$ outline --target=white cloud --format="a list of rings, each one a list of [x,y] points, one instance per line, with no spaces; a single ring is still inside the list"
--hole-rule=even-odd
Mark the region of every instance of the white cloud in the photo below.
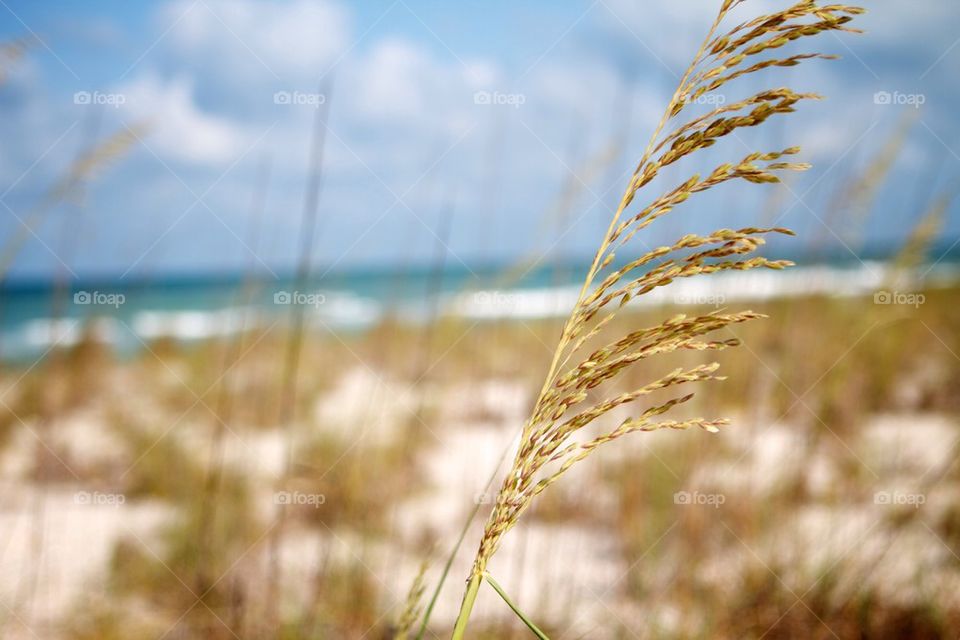
[[[194,102],[192,81],[184,77],[178,77],[166,82],[152,74],[146,74],[121,87],[117,91],[123,98],[122,111],[130,121],[146,121],[152,132],[148,144],[159,152],[182,161],[198,164],[218,164],[231,161],[243,151],[248,137],[240,126],[227,119],[204,112]]]
[[[346,47],[350,29],[346,13],[336,3],[301,0],[279,3],[256,0],[209,0],[197,3],[192,0],[176,0],[165,6],[161,14],[163,29],[173,25],[168,36],[184,56],[227,67],[231,73],[266,72],[286,80],[291,76],[316,75],[333,62]]]
[[[395,241],[402,236],[432,248],[432,237],[403,206],[394,206],[389,216],[380,218],[398,193],[429,224],[442,190],[458,199],[455,238],[470,238],[464,258],[479,247],[476,238],[496,233],[494,218],[509,219],[511,234],[496,241],[498,251],[517,253],[537,235],[541,209],[555,199],[558,186],[570,180],[568,167],[579,171],[614,139],[626,142],[621,160],[593,177],[590,189],[613,200],[643,148],[677,80],[657,59],[679,74],[702,39],[717,6],[717,0],[603,0],[558,43],[554,35],[528,34],[537,51],[549,52],[530,69],[512,59],[518,55],[507,38],[485,49],[471,42],[451,54],[415,24],[383,20],[375,29],[352,31],[354,5],[334,0],[271,2],[264,0],[171,0],[142,45],[135,47],[131,59],[156,42],[118,89],[127,101],[117,113],[128,123],[146,118],[154,127],[147,144],[166,161],[192,164],[181,175],[197,179],[236,160],[268,126],[274,125],[262,145],[219,183],[209,198],[218,211],[243,211],[258,157],[268,155],[273,163],[270,200],[277,228],[296,231],[314,111],[309,104],[275,105],[275,91],[313,93],[318,76],[335,66],[325,164],[324,208],[340,212],[320,241],[331,243],[321,254],[339,259],[344,246],[358,245],[345,260],[420,252]],[[803,143],[803,159],[817,161],[821,170],[847,171],[885,129],[880,126],[844,158],[852,142],[875,120],[895,118],[896,110],[877,108],[871,97],[876,90],[914,90],[903,77],[916,77],[954,41],[943,37],[957,11],[953,2],[866,0],[871,12],[861,20],[870,33],[862,37],[818,38],[813,48],[844,54],[843,63],[818,62],[757,79],[827,94],[831,102],[804,104],[800,112],[771,127],[740,132],[743,142],[763,149]],[[27,90],[26,78],[7,87],[8,98],[23,103],[0,133],[31,153],[16,153],[0,173],[15,176],[83,112],[66,97],[59,103]],[[952,140],[955,86],[943,80],[960,60],[959,45],[938,64],[918,89],[930,93],[923,119],[942,139]],[[161,222],[178,209],[169,176],[151,174],[136,166],[122,187],[163,196],[148,199]],[[562,250],[588,249],[608,213],[601,207],[588,212],[594,196],[584,189],[573,216],[585,215],[583,232],[569,233]],[[185,218],[177,228],[183,239],[169,253],[187,264],[214,240],[198,230],[205,216]],[[705,164],[739,158],[744,148],[730,137],[702,159]],[[475,105],[474,93],[481,90],[524,97],[519,105]],[[750,0],[742,9],[753,14],[790,0]],[[685,163],[665,173],[665,181],[681,178],[702,167]],[[729,100],[759,88],[745,80],[729,85]],[[943,150],[926,131],[919,129],[921,148]],[[688,209],[693,217],[711,208],[700,200]],[[293,255],[285,244],[276,253],[278,261]],[[629,129],[623,128],[628,102],[632,105]],[[123,73],[131,60],[119,60],[116,73]],[[30,178],[48,169],[39,165]],[[864,65],[877,69],[879,80]]]
[[[355,87],[357,91],[356,102],[362,114],[379,119],[399,119],[422,116],[427,106],[426,83],[431,75],[436,71],[433,64],[422,51],[405,41],[391,39],[378,43],[365,60],[358,65],[355,77],[364,79]]]

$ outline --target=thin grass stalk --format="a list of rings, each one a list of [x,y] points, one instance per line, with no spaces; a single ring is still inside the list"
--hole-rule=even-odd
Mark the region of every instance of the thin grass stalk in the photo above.
[[[488,222],[495,221],[484,226],[486,233],[480,234],[480,248],[483,253],[491,254],[497,229],[495,218],[499,208],[499,200],[502,178],[502,159],[506,121],[502,115],[496,113],[485,156],[484,188],[480,191],[484,200],[482,208],[488,212]],[[475,499],[475,504],[466,517],[455,543],[446,557],[440,576],[425,609],[416,636],[416,640],[422,640],[426,634],[433,611],[448,577],[452,566],[472,524],[479,513],[483,502]],[[508,442],[483,488],[483,494],[488,494],[510,449]],[[502,326],[501,318],[495,318],[493,328],[494,336],[498,336]],[[473,366],[479,369],[483,363],[480,359],[473,359]],[[474,375],[479,378],[480,372],[474,371]],[[475,339],[470,341],[479,344]]]
[[[314,591],[310,606],[300,626],[303,636],[307,638],[322,637],[321,632],[322,620],[320,620],[321,606],[326,574],[332,561],[332,547],[319,537],[317,541],[318,554],[320,558],[313,576]]]
[[[534,635],[541,640],[549,640],[546,634],[513,602],[503,589],[493,578],[489,573],[485,573],[484,578],[501,597],[510,608],[524,623]]]
[[[867,592],[875,573],[895,548],[893,544],[873,546],[873,552],[866,562],[861,561],[859,566],[844,571],[843,575],[848,576],[855,575],[848,583],[859,587],[854,594]],[[928,496],[947,476],[960,459],[960,440],[955,440],[951,446],[948,455],[944,455],[944,461],[935,469],[931,468],[924,473],[916,487],[912,491],[912,495]],[[876,536],[881,539],[896,540],[908,526],[921,520],[922,510],[917,508],[903,508],[883,521],[879,529],[885,529],[884,534]],[[826,614],[830,616],[840,607],[841,603],[832,603]],[[855,563],[855,558],[845,556],[842,560],[850,564]],[[843,599],[843,603],[853,601],[853,597]]]
[[[426,306],[426,313],[417,351],[418,361],[414,371],[415,379],[414,384],[420,387],[415,408],[415,418],[422,423],[422,415],[424,395],[422,387],[431,370],[431,361],[434,349],[435,336],[441,316],[440,301],[448,254],[448,243],[455,210],[452,199],[448,198],[441,208],[437,229],[434,235],[434,253],[424,295]]]
[[[301,244],[295,279],[296,291],[304,287],[308,280],[311,268],[318,218],[319,199],[323,181],[322,170],[330,100],[328,84],[324,93],[328,98],[316,111],[313,125],[308,172],[301,223]],[[302,305],[290,304],[291,327],[284,357],[279,394],[279,409],[278,422],[286,432],[286,450],[284,470],[278,484],[280,489],[284,487],[292,471],[295,406],[297,391],[299,364],[303,341],[304,319]],[[273,533],[269,541],[269,559],[266,602],[267,610],[267,625],[275,636],[280,631],[279,604],[282,568],[279,556],[282,543],[286,519],[285,505],[277,504]]]
[[[575,308],[580,307],[597,273],[603,256],[610,244],[609,240],[630,201],[629,187],[621,199],[588,271],[580,290]],[[483,568],[478,569],[475,563],[454,629],[453,640],[460,640],[465,632],[479,589]],[[568,330],[573,320],[573,315],[566,322],[539,395],[543,398],[556,374],[563,353],[570,340]],[[666,123],[672,110],[678,99],[679,89],[674,95],[656,128],[638,165],[642,168],[649,159],[656,140]],[[714,21],[695,58],[699,59],[722,19],[722,12]],[[692,64],[686,71],[680,82],[681,88],[685,85],[693,70]],[[637,177],[631,178],[631,185]]]
[[[49,339],[52,346],[46,357],[50,362],[46,375],[55,380],[64,375],[63,351],[59,344],[61,337],[58,333],[59,321],[64,317],[70,290],[66,261],[73,261],[80,235],[77,231],[82,220],[85,180],[78,179],[71,182],[70,194],[74,196],[69,202],[73,205],[75,221],[61,220],[58,256],[62,256],[54,275],[54,283],[50,294],[51,318]],[[33,529],[30,544],[28,578],[20,583],[17,596],[18,608],[26,606],[26,618],[30,619],[37,596],[39,577],[42,568],[49,495],[49,479],[45,477],[48,449],[38,435],[33,447],[33,477],[40,489],[31,514],[31,525]],[[97,137],[101,120],[99,111],[91,109],[88,113],[87,126],[72,167],[79,165]],[[51,388],[56,385],[44,385],[39,421],[35,429],[40,433],[46,432],[59,409],[51,398]],[[51,197],[50,211],[60,201],[61,197]],[[72,468],[65,468],[76,478]],[[57,463],[66,466],[58,458]]]
[[[896,256],[894,256],[890,270],[886,277],[885,288],[894,288],[898,286],[916,286],[929,269],[923,275],[919,271],[936,239],[941,232],[945,223],[947,214],[960,192],[960,183],[937,195],[921,215]]]
[[[478,500],[466,518],[456,542],[448,555],[439,579],[425,610],[416,640],[422,640],[427,630],[432,613],[456,556],[467,534],[472,523],[478,514],[483,503]],[[512,441],[503,450],[483,489],[483,494],[488,494],[511,447]]]
[[[901,155],[910,133],[918,117],[916,109],[905,107],[895,127],[889,134],[879,151],[872,155],[866,166],[841,180],[827,208],[825,218],[818,233],[811,237],[810,247],[821,256],[823,249],[830,245],[831,236],[855,249],[861,244],[864,236],[864,226],[880,191],[884,187],[897,160]],[[842,221],[847,222],[838,235],[832,231]]]
[[[491,110],[490,136],[484,141],[483,165],[478,204],[480,210],[485,211],[485,222],[476,237],[476,245],[481,256],[489,256],[495,259],[495,249],[497,245],[499,226],[497,217],[499,212],[503,178],[504,154],[507,121],[505,113],[500,110]]]
[[[430,552],[421,563],[420,568],[408,592],[403,611],[399,618],[394,640],[407,640],[421,614],[421,601],[426,589],[425,575],[430,563]]]
[[[583,284],[580,290],[575,308],[581,305],[599,269],[603,256],[610,245],[610,238],[631,199],[629,187],[621,200],[613,216],[599,248],[596,253]],[[541,397],[545,395],[557,371],[563,352],[571,339],[567,330],[574,320],[572,315],[566,323],[540,392]],[[656,128],[640,161],[638,166],[644,166],[649,159],[653,151],[653,145],[668,120],[671,111],[677,103],[679,92],[675,93]],[[714,22],[702,44],[695,59],[699,59],[719,24],[722,17],[722,13]],[[693,70],[692,64],[686,71],[679,85],[683,87]]]
[[[0,278],[4,277],[28,239],[32,236],[32,230],[37,228],[55,207],[62,202],[77,197],[82,184],[94,177],[113,161],[124,155],[140,138],[146,130],[146,126],[139,124],[132,127],[124,127],[93,148],[85,148],[70,166],[66,174],[45,193],[43,198],[23,216],[16,233],[9,237],[0,249]]]
[[[219,504],[218,497],[222,480],[224,447],[223,441],[227,425],[232,418],[235,398],[231,392],[230,373],[241,359],[255,289],[253,279],[255,270],[254,255],[251,255],[246,268],[241,290],[237,297],[240,302],[242,317],[238,332],[232,337],[227,337],[217,384],[217,401],[215,406],[213,432],[211,436],[209,461],[205,474],[198,525],[198,545],[197,594],[205,595],[210,588],[212,578],[208,564],[213,549],[212,530],[216,521]],[[251,193],[250,216],[248,235],[248,246],[259,248],[260,231],[269,184],[271,164],[268,158],[264,158],[260,165],[258,178]]]
[[[482,575],[472,574],[468,582],[467,587],[462,602],[459,614],[456,620],[452,636],[452,640],[460,640],[464,637],[471,612],[472,612],[478,594]]]
[[[440,320],[440,300],[447,260],[449,236],[455,212],[451,199],[441,205],[436,231],[434,233],[434,253],[426,285],[423,293],[426,312],[423,321],[415,354],[417,361],[413,370],[414,406],[404,434],[400,450],[400,460],[407,461],[410,456],[415,455],[415,447],[426,424],[424,417],[424,408],[426,396],[426,387],[432,367],[431,362],[433,355],[436,333]],[[387,566],[393,566],[398,573],[401,563],[393,556],[402,554],[399,549],[391,548]],[[394,504],[391,511],[390,526],[395,533],[400,505]]]
[[[563,230],[572,212],[577,199],[596,176],[606,173],[618,173],[616,162],[620,158],[624,146],[622,141],[628,136],[629,123],[621,125],[608,143],[600,151],[583,162],[580,161],[578,154],[574,153],[576,140],[571,140],[571,151],[566,167],[576,167],[575,172],[565,168],[565,177],[553,201],[541,214],[538,226],[541,233],[549,233],[554,227]],[[493,286],[499,289],[508,288],[521,281],[542,262],[543,257],[534,250],[512,264],[494,279]],[[631,113],[623,104],[629,104],[625,97],[626,91],[615,104],[620,112]]]
[[[147,128],[141,124],[130,128],[125,128],[113,134],[97,146],[84,149],[70,166],[67,171],[22,218],[16,232],[0,246],[0,320],[6,311],[6,302],[2,291],[6,276],[26,242],[43,223],[46,218],[61,202],[76,198],[83,184],[91,179],[111,161],[123,156],[135,142],[139,140],[138,132],[142,133]],[[4,346],[0,342],[0,353]]]
[[[715,35],[728,12],[745,0],[723,0],[720,10],[655,129],[588,270],[575,307],[566,322],[532,414],[521,431],[521,442],[512,466],[502,484],[475,557],[452,638],[462,639],[487,565],[503,538],[540,493],[599,447],[631,432],[698,428],[714,433],[728,421],[699,418],[658,421],[656,417],[693,398],[692,392],[648,408],[605,433],[583,442],[575,436],[603,415],[659,391],[684,384],[723,379],[715,374],[717,363],[677,369],[640,388],[597,401],[592,392],[638,361],[679,350],[715,351],[738,345],[738,340],[701,340],[707,333],[763,316],[749,311],[729,314],[718,312],[692,318],[681,314],[653,327],[634,331],[595,350],[571,368],[567,368],[590,340],[598,340],[602,330],[628,301],[679,279],[723,271],[759,268],[782,269],[793,263],[760,257],[740,258],[762,246],[764,234],[793,232],[778,228],[721,229],[705,236],[688,234],[670,246],[659,247],[614,269],[615,251],[625,248],[637,233],[696,194],[735,179],[753,183],[776,183],[780,172],[808,169],[806,164],[781,161],[800,149],[750,153],[738,162],[722,164],[702,178],[698,173],[623,221],[623,215],[641,189],[655,179],[662,169],[711,145],[741,127],[754,127],[775,115],[791,113],[798,101],[819,98],[813,94],[798,94],[786,88],[768,90],[718,107],[664,134],[666,124],[698,98],[739,77],[771,68],[794,66],[810,59],[831,57],[817,54],[799,54],[742,65],[753,56],[774,51],[791,41],[829,31],[858,32],[845,25],[864,10],[841,5],[818,6],[814,0],[801,0],[790,8],[742,23],[721,36]],[[612,268],[601,281],[598,276],[607,266]]]

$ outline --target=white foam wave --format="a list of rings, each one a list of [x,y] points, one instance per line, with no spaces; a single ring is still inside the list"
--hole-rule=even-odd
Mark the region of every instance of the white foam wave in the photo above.
[[[680,279],[632,300],[629,306],[698,305],[722,305],[728,302],[814,295],[825,295],[842,297],[872,294],[882,286],[885,280],[884,264],[867,262],[856,268],[844,268],[820,266],[782,270],[757,269],[748,271],[731,271],[714,274],[708,278],[696,277]],[[452,298],[447,307],[450,313],[476,319],[512,318],[517,319],[529,319],[566,316],[576,303],[579,292],[579,286],[508,290],[489,289],[460,294]]]

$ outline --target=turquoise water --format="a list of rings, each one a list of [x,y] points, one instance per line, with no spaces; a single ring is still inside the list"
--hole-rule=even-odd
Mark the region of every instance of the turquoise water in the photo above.
[[[240,276],[198,277],[167,277],[138,281],[107,279],[71,282],[60,288],[47,281],[8,281],[0,291],[0,360],[30,362],[56,346],[72,345],[88,330],[122,354],[135,352],[154,339],[200,340],[289,319],[292,305],[301,305],[308,326],[347,332],[363,331],[390,314],[417,323],[435,313],[459,315],[479,321],[500,318],[530,319],[566,315],[574,303],[587,263],[539,264],[530,267],[503,265],[479,267],[447,262],[441,275],[431,268],[353,270],[311,278],[299,285],[293,277],[246,280]],[[717,274],[708,278],[691,278],[644,297],[638,304],[714,304],[721,306],[728,301],[806,294],[861,295],[874,294],[884,281],[882,259],[861,260],[839,255],[826,263],[802,265],[782,272],[766,270]],[[960,262],[960,252],[949,246],[930,253],[941,258],[930,269],[926,279],[955,280]]]
[[[360,331],[378,322],[388,312],[415,322],[424,320],[434,306],[446,306],[456,294],[498,286],[498,280],[509,290],[526,290],[574,285],[587,265],[558,267],[539,265],[508,285],[501,277],[504,268],[445,265],[442,275],[429,268],[360,270],[310,278],[300,284],[295,277],[247,279],[241,276],[174,277],[156,278],[148,281],[106,280],[71,281],[60,286],[44,281],[8,282],[0,291],[0,359],[17,360],[34,358],[54,344],[73,345],[87,329],[125,353],[142,347],[142,343],[161,337],[195,340],[236,331],[254,322],[269,323],[289,317],[292,305],[302,306],[307,320],[339,331]]]

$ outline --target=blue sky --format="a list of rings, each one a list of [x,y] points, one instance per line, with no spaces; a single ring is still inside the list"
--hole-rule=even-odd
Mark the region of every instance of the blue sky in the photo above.
[[[161,272],[233,271],[251,263],[266,272],[283,273],[295,261],[311,124],[322,76],[330,110],[316,262],[341,268],[428,260],[444,203],[452,203],[451,260],[469,265],[525,255],[586,256],[595,245],[658,116],[715,12],[715,0],[598,0],[591,2],[527,2],[176,0],[164,2],[0,0],[0,38],[39,37],[1,85],[0,234],[7,239],[91,137],[145,122],[150,131],[128,155],[96,177],[81,202],[57,207],[34,230],[13,267],[16,275],[107,273],[131,278]],[[841,62],[817,62],[730,88],[730,100],[770,85],[822,92],[829,100],[804,105],[799,113],[712,151],[702,162],[736,160],[748,151],[800,144],[816,168],[788,184],[777,200],[765,189],[738,184],[705,197],[651,227],[643,242],[653,246],[684,232],[753,224],[769,215],[802,233],[793,250],[819,240],[855,257],[871,245],[887,245],[906,235],[930,199],[960,180],[959,4],[940,0],[874,0],[861,24],[867,36],[826,35],[801,47],[843,55]],[[890,180],[869,212],[863,233],[827,211],[841,184],[870,163],[911,108],[875,103],[876,92],[923,97]],[[252,235],[249,209],[259,165],[272,166],[263,229]],[[959,207],[953,206],[940,240],[948,243],[960,236]],[[746,14],[784,5],[772,0],[747,0]],[[557,213],[558,193],[573,184],[569,208]],[[668,171],[667,180],[679,181],[701,166]],[[476,92],[485,92],[503,104],[476,104]],[[76,104],[78,91],[108,104]]]

